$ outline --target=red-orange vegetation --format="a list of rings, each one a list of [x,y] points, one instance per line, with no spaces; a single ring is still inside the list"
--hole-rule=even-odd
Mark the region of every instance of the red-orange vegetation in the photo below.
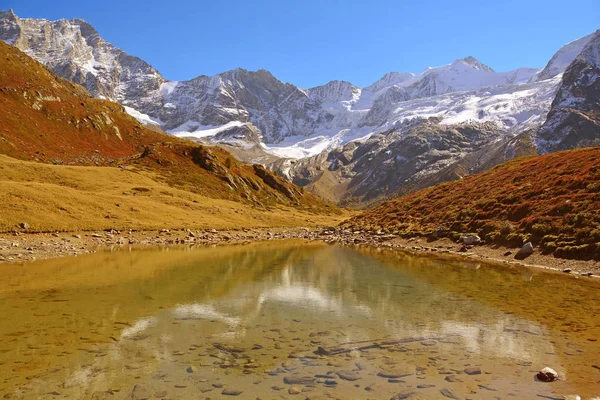
[[[515,159],[485,172],[456,181],[437,185],[385,203],[376,208],[367,211],[345,222],[343,226],[353,229],[380,230],[411,236],[448,237],[456,240],[461,234],[477,234],[488,243],[496,243],[517,246],[527,240],[540,245],[544,253],[553,253],[557,257],[600,260],[600,148],[589,148],[561,152],[535,157]]]
[[[192,142],[147,129],[125,112],[121,105],[105,100],[92,98],[84,88],[58,76],[19,50],[0,41],[0,153],[23,160],[70,165],[116,166],[121,165],[136,166],[140,172],[148,173],[170,185],[209,197],[245,202],[267,207],[281,205],[292,206],[318,212],[339,212],[336,208],[327,204],[268,171],[262,171],[256,167],[238,162],[225,150],[200,146]]]

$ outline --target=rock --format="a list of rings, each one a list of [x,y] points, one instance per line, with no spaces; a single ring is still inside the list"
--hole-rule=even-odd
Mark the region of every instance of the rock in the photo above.
[[[139,385],[135,385],[132,391],[131,398],[133,400],[142,400],[149,399],[151,396],[150,392],[143,386]]]
[[[229,396],[238,396],[243,393],[242,391],[233,389],[224,389],[221,393],[222,395]]]
[[[348,381],[355,381],[360,379],[360,375],[356,372],[350,371],[339,371],[335,373],[342,379]]]
[[[471,367],[464,369],[464,372],[468,375],[476,375],[481,374],[481,369],[478,367]]]
[[[378,373],[377,376],[384,378],[392,379],[396,379],[401,378],[412,375],[415,373],[413,372],[408,370],[402,369],[393,369],[391,370],[383,370]]]
[[[445,377],[445,380],[448,382],[462,382],[464,381],[454,375],[449,375]]]
[[[566,268],[562,270],[562,272],[567,273],[571,273],[572,271],[572,269],[570,268]]]
[[[436,386],[433,384],[421,384],[416,386],[418,387],[417,388],[421,389],[432,388]]]
[[[468,235],[470,236],[464,235],[466,236],[460,236],[460,240],[466,245],[475,245],[480,243],[481,241],[480,237],[476,235]]]
[[[522,259],[526,258],[532,254],[534,253],[533,244],[532,246],[531,242],[528,242],[523,245],[523,247],[516,253],[515,258],[518,259]]]
[[[545,382],[551,382],[555,381],[559,379],[558,373],[554,370],[548,367],[545,367],[540,371],[536,374],[536,378],[540,381]]]
[[[26,222],[22,222],[18,225],[23,229],[29,229],[31,225]]]
[[[288,393],[291,395],[299,394],[301,393],[301,389],[296,386],[293,386],[288,389]]]
[[[452,399],[458,399],[458,398],[454,393],[452,390],[448,389],[445,388],[445,389],[440,390],[440,393],[445,397]]]
[[[390,398],[390,400],[399,400],[411,398],[412,398],[418,395],[417,394],[416,392],[408,392],[404,393],[399,393]]]
[[[290,376],[287,376],[283,378],[284,383],[292,385],[304,385],[313,384],[315,380],[316,379],[312,376],[308,375],[294,375]]]
[[[193,373],[197,371],[197,368],[193,366],[190,366],[185,370],[189,373]]]

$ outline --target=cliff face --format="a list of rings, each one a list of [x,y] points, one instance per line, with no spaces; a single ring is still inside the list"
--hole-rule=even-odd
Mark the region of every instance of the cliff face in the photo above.
[[[0,13],[0,39],[18,48],[59,75],[83,86],[95,97],[105,98],[136,109],[151,111],[162,107],[160,88],[165,79],[151,66],[140,58],[134,57],[105,41],[91,25],[81,19],[50,21],[39,19],[21,19],[10,10]]]

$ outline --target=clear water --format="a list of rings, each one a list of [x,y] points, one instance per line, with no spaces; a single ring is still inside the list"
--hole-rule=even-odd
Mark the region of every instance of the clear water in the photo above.
[[[388,399],[399,394],[414,399],[499,399],[559,398],[576,392],[585,398],[600,394],[600,283],[536,270],[412,256],[400,252],[356,249],[303,242],[278,242],[226,247],[193,249],[177,248],[106,252],[83,257],[59,259],[22,265],[0,265],[0,398],[51,399],[215,399],[236,397],[242,399]],[[536,382],[533,375],[546,365],[558,371],[562,380],[551,383]]]

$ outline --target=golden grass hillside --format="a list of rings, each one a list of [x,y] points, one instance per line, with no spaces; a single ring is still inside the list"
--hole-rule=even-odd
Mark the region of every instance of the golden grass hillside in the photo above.
[[[30,231],[65,231],[113,229],[202,228],[232,229],[262,227],[286,227],[332,225],[340,223],[343,214],[319,215],[290,206],[278,205],[267,209],[253,205],[221,199],[210,198],[170,186],[156,179],[149,173],[134,167],[125,168],[53,165],[19,160],[0,155],[0,203],[1,207],[0,222],[0,231],[12,231],[23,221],[31,225]]]
[[[121,105],[109,101],[91,98],[85,89],[56,75],[14,47],[0,41],[0,149],[0,153],[23,160],[44,162],[58,165],[101,166],[133,166],[139,171],[143,171],[157,183],[212,198],[235,201],[264,208],[280,206],[291,206],[315,213],[324,214],[339,213],[338,209],[318,199],[260,166],[241,163],[223,149],[204,147],[192,142],[147,129],[125,112]],[[94,174],[82,174],[94,180]],[[31,187],[28,195],[36,196]]]
[[[540,245],[544,253],[566,258],[600,260],[600,148],[587,148],[513,160],[485,172],[425,189],[383,204],[345,222],[341,225],[353,229],[382,230],[408,236],[448,237],[457,240],[460,235],[471,233],[480,235],[486,242],[517,246],[528,240]]]

